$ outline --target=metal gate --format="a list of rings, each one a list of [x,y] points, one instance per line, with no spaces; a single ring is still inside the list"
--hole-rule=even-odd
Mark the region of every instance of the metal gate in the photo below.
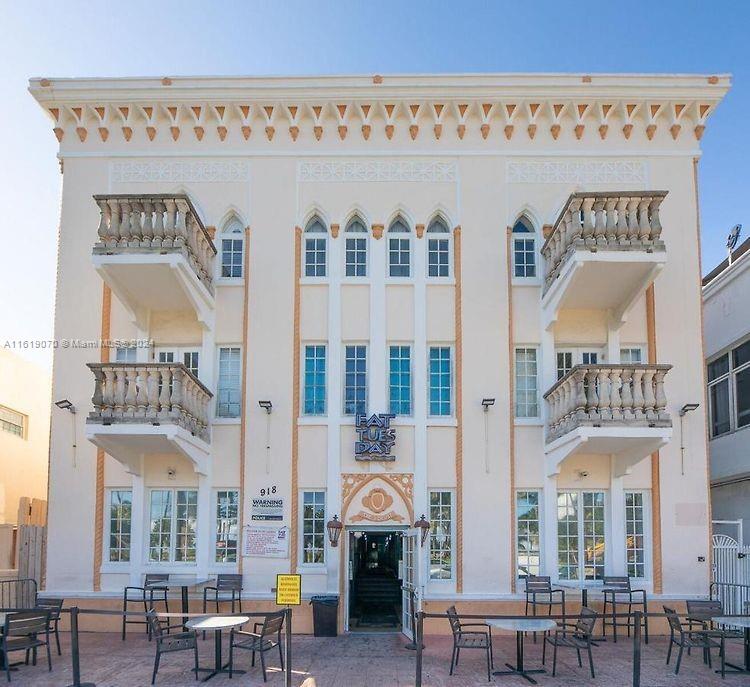
[[[750,604],[750,546],[741,546],[734,538],[724,535],[713,535],[712,539],[713,549],[712,592],[723,604],[724,612],[728,614],[743,614],[746,610],[746,604]]]

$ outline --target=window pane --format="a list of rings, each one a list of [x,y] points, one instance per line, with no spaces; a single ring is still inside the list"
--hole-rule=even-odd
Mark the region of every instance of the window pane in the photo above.
[[[217,492],[216,502],[215,543],[215,563],[233,563],[237,561],[238,541],[238,524],[239,492],[235,490],[223,490]]]
[[[344,415],[351,415],[362,414],[366,413],[367,387],[366,356],[367,347],[363,345],[350,345],[345,347],[344,402]]]
[[[643,506],[644,496],[642,492],[625,492],[626,544],[626,559],[628,576],[632,578],[645,578],[645,546],[643,534],[644,530],[644,510]]]
[[[221,242],[221,276],[232,278],[242,277],[243,261],[243,240],[236,238],[224,238]]]
[[[603,579],[605,568],[605,509],[604,505],[605,497],[604,492],[582,492],[583,504],[583,524],[584,580],[596,580]]]
[[[714,437],[730,431],[729,385],[729,380],[725,379],[709,386],[709,398],[711,421],[711,436]]]
[[[109,562],[128,562],[130,558],[130,542],[132,515],[132,490],[112,490],[110,494],[109,511],[109,532],[110,536],[109,557]]]
[[[197,491],[193,490],[177,490],[175,499],[176,509],[175,527],[176,539],[174,560],[178,562],[196,562],[196,556]]]
[[[437,239],[431,237],[428,241],[428,277],[449,277],[449,240],[446,238]]]
[[[516,542],[517,558],[517,576],[522,577],[540,574],[541,553],[540,528],[539,491],[519,491],[516,495],[517,538]]]
[[[708,381],[712,381],[729,372],[729,359],[728,355],[725,355],[720,358],[708,364],[707,368],[708,374]]]
[[[306,345],[305,349],[304,374],[304,390],[303,413],[309,415],[325,415],[326,411],[326,345]]]
[[[737,426],[742,427],[750,424],[750,368],[746,368],[736,374],[736,392],[737,414]]]
[[[149,547],[149,562],[169,562],[171,549],[171,529],[173,513],[172,490],[152,490],[150,504]]]
[[[448,491],[432,491],[430,495],[430,579],[439,580],[450,580],[452,576],[452,493]]]
[[[23,414],[4,406],[0,406],[0,430],[4,431],[22,438],[26,437],[25,429],[27,417]]]
[[[452,412],[452,370],[451,351],[450,347],[430,347],[429,352],[429,416],[450,416]]]
[[[349,224],[346,229],[347,236],[345,242],[345,275],[348,277],[363,277],[367,276],[367,231],[362,223],[359,219],[354,219]]]
[[[408,237],[400,238],[395,238],[391,236],[388,243],[389,276],[394,277],[410,277],[410,240]],[[389,231],[389,235],[394,231],[398,231],[395,226],[400,224],[397,222]]]
[[[325,237],[318,237],[314,238],[308,237],[305,240],[305,277],[326,277],[327,254],[327,241]],[[322,225],[316,223],[306,231],[308,233],[317,231],[314,227],[319,226],[322,230]]]
[[[578,521],[578,494],[573,492],[559,492],[557,499],[557,514],[558,570],[559,578],[563,580],[580,580],[579,562]]]
[[[623,364],[636,364],[642,362],[642,352],[640,348],[624,348],[620,350],[620,362]]]
[[[537,352],[535,348],[516,348],[515,353],[515,416],[522,418],[535,418],[539,416],[537,373]]]
[[[396,415],[411,415],[411,346],[389,346],[389,390],[390,412]]]
[[[219,369],[217,391],[216,413],[218,417],[229,417],[234,418],[240,416],[241,394],[241,349],[237,347],[228,347],[219,349]]]
[[[750,341],[748,341],[739,346],[732,351],[733,359],[733,367],[736,368],[749,362],[750,362]]]
[[[303,555],[303,562],[307,564],[325,564],[325,492],[319,491],[317,492],[303,492],[303,533],[302,537]]]

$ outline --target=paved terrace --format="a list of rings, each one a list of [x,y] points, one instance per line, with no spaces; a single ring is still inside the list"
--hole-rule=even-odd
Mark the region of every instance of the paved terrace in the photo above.
[[[295,636],[293,643],[293,685],[298,687],[398,687],[415,685],[415,653],[405,649],[405,638],[392,634],[351,634],[336,638],[316,638],[305,635]],[[148,687],[154,658],[154,647],[136,630],[123,643],[115,633],[81,632],[81,682],[95,683],[99,687]],[[543,686],[597,685],[603,687],[631,685],[632,669],[631,659],[632,643],[622,640],[616,644],[606,642],[593,649],[597,680],[591,680],[586,668],[578,668],[574,650],[560,651],[557,677],[539,675],[539,684]],[[643,647],[641,684],[645,687],[675,686],[684,687],[740,686],[750,684],[748,676],[728,675],[725,681],[703,664],[698,650],[685,657],[678,677],[664,664],[668,640],[664,637],[653,637],[649,645]],[[470,687],[486,685],[484,654],[480,651],[464,651],[454,677],[448,674],[452,639],[447,636],[427,636],[424,658],[423,686],[428,687]],[[35,667],[23,666],[13,673],[11,687],[62,687],[72,684],[69,634],[62,632],[63,657],[53,656],[53,672],[48,674],[44,659]],[[163,656],[156,684],[162,687],[190,687],[196,684],[190,672],[192,658],[188,652]],[[250,671],[229,681],[228,675],[217,676],[208,683],[212,687],[229,686],[244,687],[264,685],[259,665],[251,669],[249,652],[241,652],[236,666]],[[506,661],[514,663],[515,639],[511,636],[495,637],[495,668],[500,669]],[[284,680],[273,652],[269,652],[269,687],[283,687]],[[205,641],[199,640],[201,666],[210,666],[213,660],[213,640],[209,635]],[[529,637],[526,643],[526,664],[531,667],[541,662],[541,642],[534,645]],[[493,684],[518,687],[529,684],[517,677],[493,677]],[[741,645],[732,643],[727,652],[729,661],[741,664]]]

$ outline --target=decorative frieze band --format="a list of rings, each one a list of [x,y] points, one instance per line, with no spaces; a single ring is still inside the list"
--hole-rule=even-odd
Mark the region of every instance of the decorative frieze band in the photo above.
[[[648,183],[648,165],[646,161],[638,160],[600,160],[590,161],[556,159],[554,160],[511,160],[507,162],[506,174],[508,183],[518,183],[603,184],[607,183],[638,184]]]
[[[247,182],[249,178],[249,163],[245,161],[229,160],[192,160],[188,161],[117,161],[110,163],[110,178],[112,182],[120,183],[137,182],[152,183],[157,182],[188,183]]]
[[[298,164],[297,182],[455,182],[457,178],[457,168],[455,162],[449,161],[379,160],[347,160],[343,161],[305,161]]]

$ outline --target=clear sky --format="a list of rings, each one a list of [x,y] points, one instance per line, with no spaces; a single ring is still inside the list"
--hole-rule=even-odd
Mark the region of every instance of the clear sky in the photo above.
[[[585,2],[437,2],[306,2],[279,0],[275,2],[141,1],[100,2],[73,0],[51,2],[0,0],[0,238],[0,347],[12,341],[52,339],[60,182],[52,124],[26,91],[28,77],[386,73],[421,72],[604,72],[733,73],[734,87],[709,122],[702,144],[704,153],[700,166],[704,272],[724,258],[725,235],[734,223],[744,223],[743,237],[750,235],[750,51],[746,45],[750,28],[750,1],[636,0]],[[50,366],[51,356],[29,351],[26,356]]]

